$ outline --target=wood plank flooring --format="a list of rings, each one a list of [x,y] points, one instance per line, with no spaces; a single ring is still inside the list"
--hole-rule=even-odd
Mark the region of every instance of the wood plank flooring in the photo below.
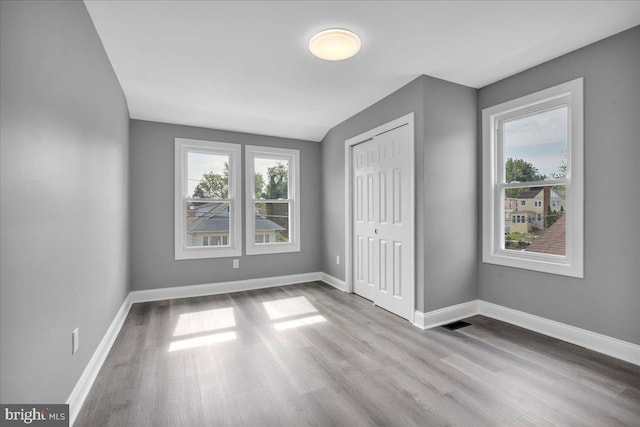
[[[466,320],[473,325],[452,332],[439,327],[423,332],[402,319],[357,296],[346,294],[317,281],[311,283],[221,295],[138,304],[134,305],[76,421],[76,426],[374,426],[554,426],[640,426],[640,367],[479,315]]]

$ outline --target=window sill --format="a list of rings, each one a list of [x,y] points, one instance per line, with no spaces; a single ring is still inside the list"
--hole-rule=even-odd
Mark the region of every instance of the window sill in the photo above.
[[[520,252],[514,254],[498,253],[483,256],[483,263],[536,271],[551,274],[560,275],[578,278],[584,278],[584,274],[582,265],[578,265],[574,262],[572,263],[567,257],[550,256],[542,254],[536,255],[527,252],[527,257],[519,256]]]
[[[247,246],[246,255],[257,255],[274,254],[285,253],[300,252],[300,246],[293,243],[274,243],[276,244],[255,245]]]
[[[232,257],[237,257],[242,256],[242,250],[233,248],[210,248],[204,249],[183,249],[175,253],[175,260],[204,259],[208,259]]]

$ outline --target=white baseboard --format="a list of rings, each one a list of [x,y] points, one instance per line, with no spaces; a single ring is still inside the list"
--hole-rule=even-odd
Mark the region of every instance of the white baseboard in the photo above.
[[[326,273],[322,272],[320,281],[321,280],[326,283],[344,292],[347,292],[345,281],[339,279]]]
[[[481,300],[475,300],[425,313],[416,310],[414,325],[422,329],[427,329],[463,319],[478,314],[515,325],[536,332],[549,336],[601,353],[635,364],[640,366],[640,345],[632,343],[577,327]]]
[[[69,406],[69,426],[73,425],[94,382],[116,339],[129,312],[131,305],[130,294],[125,299],[95,351],[80,377],[66,402]]]
[[[635,364],[640,366],[640,345],[632,343],[580,328],[545,318],[484,301],[478,299],[478,310],[479,314],[509,323],[589,349],[598,352]]]
[[[469,317],[478,314],[477,300],[471,301],[440,309],[429,312],[424,312],[416,311],[414,325],[419,328],[423,329],[427,329],[449,323]]]
[[[181,286],[134,291],[130,292],[131,303],[156,301],[161,300],[202,296],[259,289],[296,284],[314,281],[322,280],[322,273],[318,272],[273,277],[231,281],[205,284]]]

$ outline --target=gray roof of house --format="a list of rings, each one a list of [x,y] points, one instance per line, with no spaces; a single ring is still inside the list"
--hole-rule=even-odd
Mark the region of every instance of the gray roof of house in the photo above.
[[[221,213],[202,220],[189,227],[188,232],[204,232],[229,231],[229,220],[228,213]],[[256,216],[256,222],[255,229],[258,230],[277,230],[275,231],[285,230],[285,228],[274,222],[261,216]]]
[[[532,199],[538,196],[543,189],[543,187],[535,187],[530,190],[524,191],[517,196],[512,198],[519,199]],[[563,195],[561,191],[551,187],[550,195],[551,199],[564,198],[564,193]]]
[[[522,192],[515,198],[519,199],[532,199],[536,197],[542,190],[542,188],[534,188],[534,189]]]

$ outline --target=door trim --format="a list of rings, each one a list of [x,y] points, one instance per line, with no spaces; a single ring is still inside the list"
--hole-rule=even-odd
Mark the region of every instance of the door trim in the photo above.
[[[415,320],[415,297],[416,293],[415,272],[415,187],[415,136],[414,113],[410,113],[349,139],[345,140],[345,284],[346,292],[353,293],[354,291],[352,262],[353,264],[353,231],[352,227],[353,213],[352,152],[353,146],[371,139],[376,136],[404,125],[409,126],[409,164],[410,206],[409,233],[410,237],[408,244],[410,267],[408,278],[412,286],[409,295],[409,301],[410,311],[407,315],[407,319],[413,324]]]

